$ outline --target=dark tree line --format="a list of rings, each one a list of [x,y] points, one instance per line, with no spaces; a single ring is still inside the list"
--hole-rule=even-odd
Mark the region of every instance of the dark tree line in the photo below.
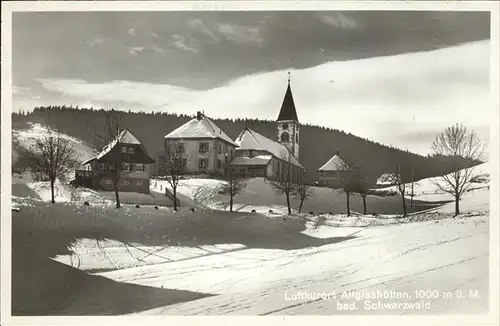
[[[349,153],[351,159],[358,164],[370,163],[370,177],[374,178],[393,169],[394,162],[405,162],[406,165],[418,167],[415,180],[441,175],[444,172],[451,172],[457,164],[467,166],[469,162],[460,158],[437,155],[433,156],[423,156],[365,139],[339,130],[305,124],[301,128],[300,151],[300,159],[306,170],[306,180],[316,180],[316,171],[322,165],[337,151]],[[56,129],[61,132],[80,139],[91,145],[105,127],[105,109],[81,108],[66,106],[51,106],[49,107],[37,107],[31,113],[24,112],[17,114],[13,114],[13,128],[22,128],[28,122],[34,122],[44,124]],[[141,141],[148,151],[154,156],[164,150],[163,140],[166,134],[190,120],[193,116],[158,112],[151,113],[124,111],[115,111],[120,118],[122,128],[129,128]],[[272,139],[276,139],[276,126],[274,121],[266,121],[254,119],[213,119],[233,140],[245,126],[253,129]]]

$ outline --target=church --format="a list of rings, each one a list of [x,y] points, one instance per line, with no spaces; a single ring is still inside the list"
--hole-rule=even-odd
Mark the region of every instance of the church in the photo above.
[[[271,180],[291,180],[295,183],[301,183],[305,172],[305,169],[299,161],[299,156],[300,124],[298,120],[297,113],[290,84],[290,78],[288,78],[288,84],[278,117],[276,122],[277,126],[277,140],[271,139],[249,128],[245,128],[238,136],[235,141],[238,146],[235,151],[235,157],[229,164],[230,173],[235,176],[244,177],[264,177]]]
[[[276,123],[277,131],[277,139],[273,140],[249,128],[244,128],[234,141],[212,120],[200,111],[192,120],[172,131],[165,136],[165,147],[174,143],[184,157],[182,171],[182,175],[204,175],[218,178],[230,174],[235,177],[262,177],[272,180],[290,180],[296,183],[302,183],[305,169],[299,161],[300,126],[290,84],[290,78],[288,78],[288,84]],[[160,156],[158,160],[157,175],[163,175],[166,173],[160,169],[163,161]]]

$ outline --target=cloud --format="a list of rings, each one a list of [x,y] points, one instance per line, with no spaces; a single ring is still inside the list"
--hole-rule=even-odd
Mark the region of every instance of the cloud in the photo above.
[[[467,126],[483,133],[490,122],[491,107],[489,88],[489,41],[483,41],[432,51],[351,61],[331,62],[315,67],[299,70],[291,70],[291,83],[300,122],[340,129],[352,134],[426,154],[435,133],[456,122],[463,123]],[[251,75],[236,79],[222,86],[206,90],[195,90],[167,85],[116,81],[104,83],[91,83],[81,80],[39,79],[42,87],[62,98],[73,98],[75,103],[89,101],[98,102],[125,109],[146,109],[155,110],[166,108],[171,112],[190,114],[201,109],[214,118],[241,118],[243,113],[248,117],[275,120],[286,88],[287,70]]]
[[[333,13],[329,15],[320,15],[320,20],[324,23],[330,26],[338,28],[347,29],[354,29],[358,27],[358,25],[355,20],[341,13]]]
[[[144,47],[129,47],[129,51],[128,52],[132,55],[138,55],[140,52],[144,51]]]
[[[95,38],[93,39],[89,42],[89,44],[92,48],[93,47],[97,45],[104,44],[105,42],[103,38]]]
[[[162,48],[155,44],[154,44],[149,48],[154,51],[161,54],[165,54],[170,51],[167,50]]]
[[[192,19],[188,21],[188,27],[193,30],[195,30],[203,34],[208,36],[215,41],[219,42],[219,38],[204,24],[202,20],[196,19]]]
[[[186,38],[178,34],[172,36],[173,40],[172,39],[171,44],[177,48],[185,51],[189,51],[194,53],[198,53],[198,49],[191,43],[194,43],[193,40],[194,39]]]
[[[129,30],[128,28],[127,34],[131,36],[135,36],[136,34],[136,30],[134,28],[130,28]]]
[[[232,41],[236,43],[256,43],[260,44],[264,41],[261,35],[260,29],[256,27],[251,27],[232,24],[217,24],[217,30],[224,36],[226,40]]]

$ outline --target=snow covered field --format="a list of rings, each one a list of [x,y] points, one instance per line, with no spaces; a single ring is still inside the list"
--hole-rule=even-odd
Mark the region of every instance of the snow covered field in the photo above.
[[[248,180],[246,189],[243,193],[235,196],[233,210],[243,212],[250,212],[254,209],[257,213],[268,214],[270,209],[275,214],[285,214],[287,210],[285,197],[276,193],[264,178],[254,178]],[[229,198],[218,193],[225,181],[213,179],[186,179],[179,183],[177,192],[214,210],[228,210]],[[307,213],[312,212],[316,214],[323,213],[341,214],[345,213],[346,202],[345,193],[341,190],[334,190],[323,187],[310,187],[311,196],[304,204],[302,211]],[[395,196],[384,197],[374,196],[367,196],[367,202],[368,214],[398,214],[401,210],[401,200]],[[356,194],[351,194],[350,199],[351,212],[363,212],[362,198]],[[437,206],[437,203],[431,203],[415,200],[415,206],[408,211],[418,211]],[[166,187],[170,189],[167,181],[163,180],[152,181],[152,189],[158,190]],[[297,213],[299,205],[298,198],[291,197],[292,212]]]
[[[426,201],[436,201],[453,200],[453,196],[442,191],[437,184],[444,185],[446,184],[442,177],[434,177],[421,180],[414,183],[414,199]],[[473,182],[469,188],[470,191],[475,191],[489,187],[490,175],[490,169],[491,167],[489,162],[485,162],[472,168],[473,174],[478,176],[477,181],[479,182]],[[389,191],[397,194],[397,190],[396,186],[389,186],[376,189],[380,191]],[[408,199],[411,191],[411,186],[409,183],[406,188],[407,195]],[[379,181],[380,186],[384,185],[384,181]]]
[[[56,184],[57,204],[47,204],[48,188],[42,183],[12,184],[25,187],[16,190],[19,194],[12,202],[21,210],[13,213],[13,314],[105,315],[110,314],[168,315],[221,314],[253,315],[352,314],[465,314],[486,312],[488,308],[489,236],[489,187],[465,193],[461,203],[462,214],[453,219],[454,203],[431,207],[403,218],[391,213],[363,216],[357,213],[350,217],[335,211],[336,206],[344,206],[345,198],[328,189],[312,187],[314,196],[310,203],[316,212],[285,216],[281,200],[263,179],[252,179],[246,192],[236,198],[237,212],[225,212],[225,199],[216,191],[223,181],[192,179],[180,183],[181,208],[177,213],[168,207],[123,205],[122,209],[114,209],[112,200],[99,201],[103,194],[89,192],[87,196],[97,196],[90,206],[69,199],[74,196],[64,184]],[[371,196],[369,207],[387,210],[401,201]],[[165,181],[152,182],[153,191],[164,191]]]
[[[14,255],[19,267],[34,259],[22,259],[23,255],[52,257],[55,261],[91,273],[88,277],[97,277],[100,285],[97,290],[91,278],[85,288],[73,283],[70,292],[72,300],[51,303],[60,314],[82,314],[137,313],[149,315],[174,314],[374,314],[478,313],[487,310],[488,284],[488,207],[489,191],[485,189],[473,195],[468,193],[462,201],[464,215],[453,219],[447,213],[449,205],[402,220],[389,216],[372,217],[333,215],[303,215],[290,218],[276,214],[267,216],[259,214],[218,212],[198,209],[194,212],[185,208],[175,214],[169,207],[156,210],[152,207],[135,208],[127,205],[119,211],[109,206],[84,207],[70,203],[49,204],[25,198],[13,198],[22,211],[14,214]],[[365,295],[376,293],[397,293],[410,296],[406,299],[380,299],[381,304],[407,301],[411,308],[399,309],[372,305],[379,300],[364,301],[338,297],[345,291]],[[121,284],[133,286],[131,290],[160,291],[156,296],[131,295],[130,302],[108,295],[96,305],[91,303],[94,297]],[[43,268],[18,268],[16,277],[36,272],[35,281],[50,284],[66,277],[55,272],[44,276]],[[441,296],[424,300],[416,297],[422,289],[430,289]],[[18,286],[36,299],[31,289],[42,285],[29,283],[30,291],[24,288],[25,281],[20,280]],[[339,302],[355,306],[357,310],[339,309]],[[161,291],[174,291],[176,300],[170,295],[163,296]],[[474,298],[458,299],[460,292],[468,297],[469,291]],[[417,302],[426,306],[419,309],[415,307]],[[141,302],[135,306],[133,297]]]

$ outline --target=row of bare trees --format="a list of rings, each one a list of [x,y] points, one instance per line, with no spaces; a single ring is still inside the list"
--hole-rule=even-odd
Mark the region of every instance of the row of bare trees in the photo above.
[[[474,131],[468,129],[463,125],[458,123],[438,133],[433,142],[431,148],[434,155],[439,155],[460,158],[465,158],[468,162],[466,166],[457,164],[451,173],[445,173],[440,177],[433,179],[433,184],[441,191],[449,194],[453,196],[455,204],[455,216],[460,214],[460,201],[463,196],[472,185],[477,176],[474,168],[484,157],[485,145]],[[410,205],[413,206],[414,188],[414,168],[398,163],[394,171],[389,174],[389,180],[391,184],[395,185],[398,193],[402,197],[403,216],[407,216],[407,209],[405,196],[409,195],[411,200]],[[408,187],[411,192],[407,193]]]
[[[470,187],[476,177],[473,168],[483,157],[485,147],[475,132],[460,124],[456,124],[438,133],[432,145],[433,154],[465,158],[469,161],[469,166],[457,166],[454,172],[440,176],[441,182],[434,182],[441,191],[451,194],[455,200],[455,215],[460,214],[459,202],[463,195]],[[55,203],[55,195],[54,186],[56,179],[61,178],[77,165],[76,154],[70,141],[58,132],[49,128],[44,136],[36,140],[34,144],[27,149],[36,162],[36,170],[46,175],[50,181],[51,191],[51,202]],[[373,183],[370,173],[365,166],[347,160],[342,170],[349,172],[340,175],[341,187],[346,193],[348,215],[350,215],[350,206],[349,201],[351,192],[360,194],[363,200],[363,214],[367,213],[366,198]],[[291,214],[291,198],[296,196],[300,201],[299,212],[301,212],[304,202],[311,196],[310,187],[306,184],[297,183],[293,178],[291,156],[287,155],[285,159],[285,169],[281,179],[270,181],[272,188],[279,194],[285,196],[288,214]],[[186,162],[186,157],[182,150],[174,143],[166,143],[165,150],[165,164],[166,178],[173,192],[174,202],[174,209],[177,210],[177,188],[183,174]],[[402,200],[403,216],[407,215],[406,197],[409,184],[411,188],[411,205],[413,201],[414,168],[401,163],[396,163],[394,171],[389,173],[389,183],[395,186]],[[104,129],[94,145],[97,150],[110,143],[118,137],[120,130],[120,120],[118,116],[107,114]],[[233,176],[232,170],[228,169],[226,175],[227,182],[221,192],[229,196],[229,207],[232,212],[235,196],[242,193],[246,187],[246,183],[244,179]],[[120,207],[119,189],[118,185],[123,172],[123,158],[110,162],[113,185],[116,199],[116,208]]]

